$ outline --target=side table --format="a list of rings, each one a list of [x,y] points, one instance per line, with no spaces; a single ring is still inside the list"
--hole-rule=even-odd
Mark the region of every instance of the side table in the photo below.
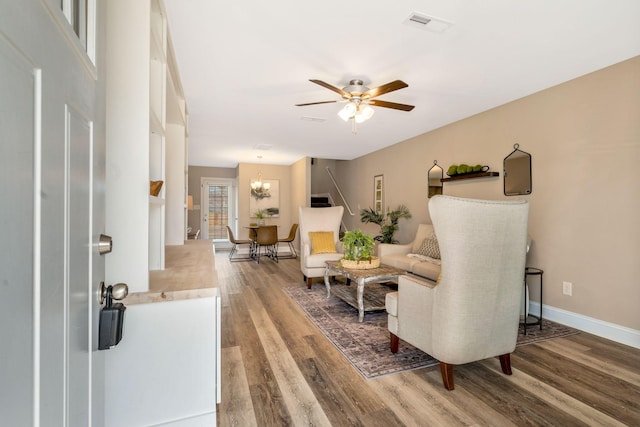
[[[527,327],[532,326],[539,325],[540,330],[542,330],[542,307],[543,285],[543,270],[538,268],[530,267],[525,267],[524,288],[524,298],[525,316],[524,321],[519,323],[523,326],[524,331],[524,335],[526,335]],[[530,276],[539,276],[540,295],[539,312],[539,316],[532,315],[528,315],[527,310],[527,293],[528,277]],[[529,322],[529,317],[536,319]]]

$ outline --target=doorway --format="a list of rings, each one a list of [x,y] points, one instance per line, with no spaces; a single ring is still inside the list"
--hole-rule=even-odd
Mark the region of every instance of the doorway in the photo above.
[[[237,209],[237,199],[236,195],[237,187],[235,179],[215,178],[202,178],[202,192],[201,196],[202,214],[202,224],[201,233],[204,239],[212,240],[217,248],[225,248],[230,246],[226,227],[228,226],[236,233],[237,219],[236,215]]]

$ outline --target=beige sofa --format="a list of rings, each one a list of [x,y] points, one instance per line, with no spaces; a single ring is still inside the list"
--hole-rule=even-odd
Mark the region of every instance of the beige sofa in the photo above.
[[[409,254],[418,254],[421,245],[425,238],[429,238],[433,236],[433,226],[430,224],[420,224],[418,228],[413,242],[406,244],[380,244],[378,247],[378,253],[381,263],[395,267],[429,279],[433,281],[437,280],[440,273],[440,263],[436,260],[425,260]]]

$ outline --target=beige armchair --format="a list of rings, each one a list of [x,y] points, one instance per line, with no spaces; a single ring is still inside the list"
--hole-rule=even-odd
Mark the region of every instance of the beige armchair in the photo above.
[[[331,260],[336,261],[342,258],[342,246],[339,240],[339,232],[344,209],[341,205],[333,207],[319,208],[299,207],[299,214],[300,244],[300,257],[301,269],[304,279],[307,284],[308,288],[311,288],[312,278],[317,277],[324,277],[325,269],[325,261]],[[331,250],[336,252],[322,253],[313,253],[314,249],[309,234],[311,232],[323,232],[333,232],[333,243]]]
[[[439,360],[444,386],[450,390],[454,389],[453,366],[499,356],[503,373],[511,375],[510,354],[515,349],[522,298],[527,239],[528,205],[527,201],[487,201],[436,196],[430,200],[429,209],[440,247],[441,259],[441,276],[438,283],[415,275],[400,275],[397,292],[387,294],[388,328],[391,334],[391,352],[397,352],[400,338]]]

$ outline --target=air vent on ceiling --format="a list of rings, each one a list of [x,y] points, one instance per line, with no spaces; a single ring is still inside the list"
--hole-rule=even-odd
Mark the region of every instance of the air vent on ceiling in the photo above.
[[[408,17],[403,23],[406,25],[424,30],[438,33],[442,33],[452,26],[454,23],[418,12],[412,12]]]
[[[324,118],[318,117],[305,116],[302,116],[301,119],[301,120],[305,121],[318,122],[324,122],[328,119]]]
[[[266,151],[271,149],[272,147],[271,145],[267,144],[258,144],[254,146],[254,149],[257,150]]]

